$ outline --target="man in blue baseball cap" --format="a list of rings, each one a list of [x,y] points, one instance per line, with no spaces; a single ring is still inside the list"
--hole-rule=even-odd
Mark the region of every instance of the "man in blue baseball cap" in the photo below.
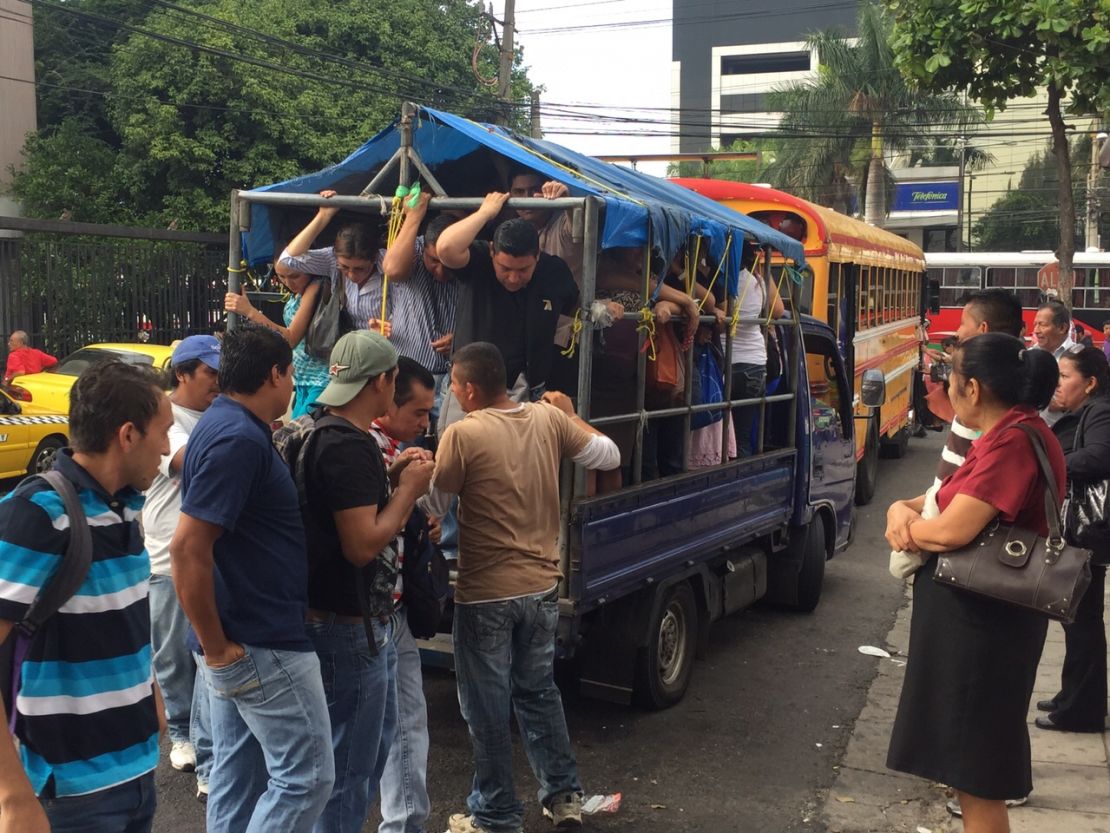
[[[180,341],[172,352],[169,385],[174,422],[169,431],[169,454],[162,458],[158,474],[147,492],[142,516],[151,566],[150,591],[151,632],[154,670],[163,695],[171,744],[169,759],[174,770],[196,773],[198,798],[205,799],[208,789],[208,775],[211,768],[211,745],[207,716],[207,691],[202,680],[197,680],[195,661],[187,644],[188,622],[180,606],[172,582],[169,549],[181,511],[180,476],[188,438],[201,416],[219,394],[218,373],[220,358],[220,342],[212,335],[193,335]]]

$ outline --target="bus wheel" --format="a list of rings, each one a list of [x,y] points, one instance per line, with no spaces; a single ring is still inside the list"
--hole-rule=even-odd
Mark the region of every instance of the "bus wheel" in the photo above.
[[[654,607],[648,644],[638,652],[636,666],[635,698],[641,705],[655,709],[667,708],[680,701],[685,693],[692,675],[698,629],[698,614],[694,594],[689,582],[681,581],[671,587]]]
[[[857,466],[855,493],[855,504],[860,505],[867,505],[873,499],[877,484],[879,447],[878,420],[873,416],[870,420],[866,437],[864,453]]]
[[[881,440],[880,453],[883,458],[900,459],[904,457],[907,451],[910,437],[910,427],[907,423],[890,438]]]

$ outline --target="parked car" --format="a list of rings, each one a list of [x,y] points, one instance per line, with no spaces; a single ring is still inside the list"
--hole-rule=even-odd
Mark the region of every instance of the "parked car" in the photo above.
[[[57,451],[68,444],[68,416],[64,413],[55,413],[33,403],[20,403],[9,396],[7,390],[0,388],[0,478],[16,477],[25,474],[34,474],[51,469]]]
[[[69,414],[69,391],[75,381],[82,372],[94,363],[108,359],[118,359],[127,363],[148,365],[158,370],[165,370],[169,365],[172,354],[172,346],[143,343],[102,343],[85,346],[66,356],[54,368],[39,373],[16,377],[7,390],[20,403],[32,403],[37,407],[56,414]]]

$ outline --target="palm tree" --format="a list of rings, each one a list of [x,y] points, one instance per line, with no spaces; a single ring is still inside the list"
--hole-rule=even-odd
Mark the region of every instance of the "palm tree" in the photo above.
[[[816,77],[769,93],[767,110],[784,113],[780,129],[784,136],[775,142],[775,161],[766,171],[774,185],[847,213],[852,180],[864,196],[865,221],[882,226],[894,184],[886,163],[887,153],[904,151],[932,133],[948,136],[981,120],[980,114],[951,94],[929,94],[911,89],[895,66],[890,41],[891,26],[882,7],[865,3],[860,9],[855,43],[834,30],[823,30],[807,37],[807,46],[816,53],[819,65]]]

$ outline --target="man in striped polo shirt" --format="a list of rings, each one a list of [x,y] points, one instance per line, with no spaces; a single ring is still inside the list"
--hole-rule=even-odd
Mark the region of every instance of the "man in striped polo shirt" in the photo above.
[[[1019,299],[1012,293],[1004,289],[994,288],[979,292],[971,293],[965,297],[960,324],[955,334],[959,344],[979,334],[989,332],[1001,332],[1020,338],[1022,329],[1022,308]],[[936,473],[936,483],[941,482],[962,465],[972,442],[979,437],[979,433],[962,425],[954,416]]]
[[[155,807],[153,772],[158,762],[159,709],[152,671],[148,595],[149,562],[138,520],[144,499],[141,493],[153,483],[162,455],[169,452],[167,433],[173,419],[170,404],[151,372],[138,366],[114,361],[95,365],[81,375],[71,390],[69,424],[72,450],[59,453],[54,467],[75,484],[91,529],[93,548],[91,569],[75,595],[33,637],[20,670],[21,685],[15,700],[15,734],[20,743],[18,757],[14,744],[0,739],[0,829],[30,833],[71,830],[140,833],[151,830]],[[56,570],[68,545],[70,524],[61,497],[39,478],[25,480],[0,503],[0,640],[6,637]]]

